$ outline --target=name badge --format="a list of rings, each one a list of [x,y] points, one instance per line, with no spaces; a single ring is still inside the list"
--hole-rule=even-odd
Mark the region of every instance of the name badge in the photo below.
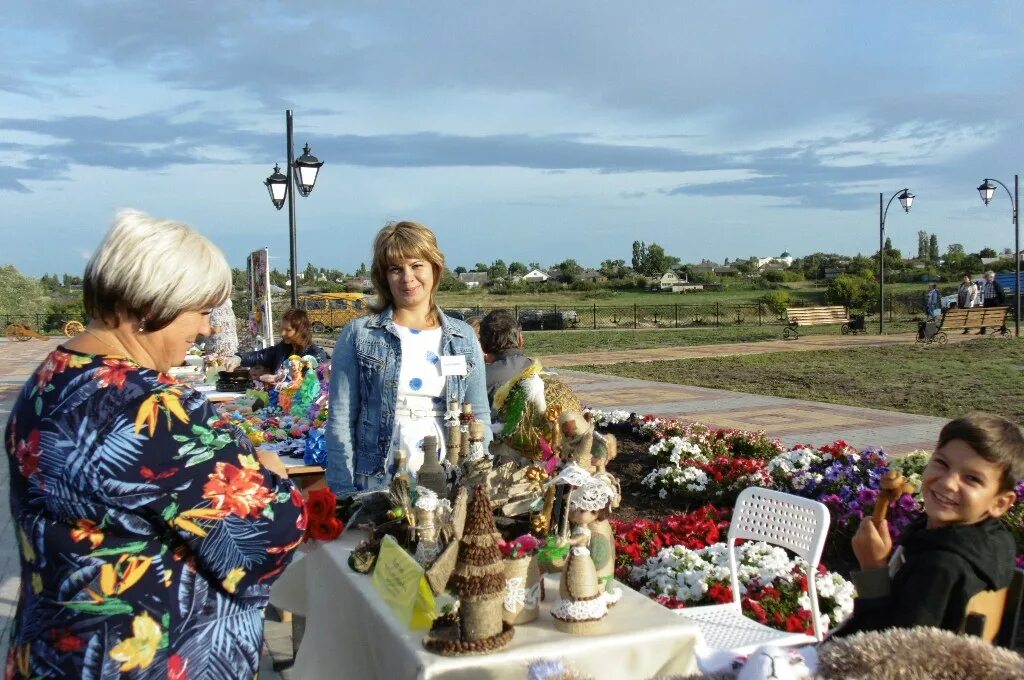
[[[449,356],[440,356],[441,366],[441,376],[467,376],[467,365],[465,355],[453,355]]]

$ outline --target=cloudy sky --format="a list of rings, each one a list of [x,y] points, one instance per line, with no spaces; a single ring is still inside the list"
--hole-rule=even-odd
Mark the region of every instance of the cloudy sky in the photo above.
[[[571,256],[586,265],[629,256],[633,239],[657,242],[684,261],[819,250],[867,254],[878,248],[878,197],[909,187],[919,197],[909,215],[890,209],[887,229],[897,247],[915,252],[918,229],[937,233],[942,247],[957,241],[969,249],[1013,246],[1010,208],[1005,192],[986,209],[974,188],[988,175],[1012,185],[1013,173],[1024,172],[1024,5],[1016,0],[989,3],[744,1],[419,2],[333,2],[81,0],[19,3],[0,28],[0,264],[13,263],[27,273],[78,272],[119,206],[188,221],[221,245],[233,265],[243,266],[246,252],[268,245],[277,267],[287,267],[287,211],[275,211],[261,182],[285,156],[285,109],[295,109],[296,147],[307,141],[325,165],[312,196],[297,199],[299,261],[351,271],[368,258],[372,235],[388,219],[416,219],[435,228],[451,267],[495,260],[552,263]]]

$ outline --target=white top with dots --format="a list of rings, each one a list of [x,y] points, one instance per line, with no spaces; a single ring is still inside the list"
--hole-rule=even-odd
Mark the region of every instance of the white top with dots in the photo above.
[[[445,410],[444,398],[445,378],[441,374],[439,354],[442,336],[441,329],[418,330],[396,325],[401,343],[401,358],[393,443],[406,453],[409,471],[413,473],[417,472],[423,461],[422,443],[425,436],[434,435],[438,441],[438,456],[444,458],[444,425],[443,416],[433,416],[430,412],[441,413]]]

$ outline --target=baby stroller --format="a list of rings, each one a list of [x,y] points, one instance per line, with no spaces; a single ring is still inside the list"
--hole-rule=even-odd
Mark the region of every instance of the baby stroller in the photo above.
[[[926,342],[928,343],[937,342],[941,345],[945,345],[948,340],[946,333],[941,330],[941,321],[933,318],[929,318],[918,323],[918,329],[917,342]]]

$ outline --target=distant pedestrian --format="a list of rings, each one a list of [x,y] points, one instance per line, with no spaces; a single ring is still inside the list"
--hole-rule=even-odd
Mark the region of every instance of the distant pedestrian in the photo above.
[[[997,307],[1005,305],[1005,293],[1000,283],[996,280],[994,271],[990,270],[986,272],[984,282],[981,287],[982,293],[983,307],[988,308],[993,307]],[[983,326],[978,334],[985,334],[987,329]]]
[[[932,318],[938,318],[941,314],[941,304],[939,292],[937,288],[937,284],[932,283],[927,295],[926,308],[928,316]]]
[[[957,297],[957,303],[959,308],[970,308],[975,306],[976,299],[978,295],[978,287],[973,281],[970,273],[965,273],[963,280],[958,290]]]

